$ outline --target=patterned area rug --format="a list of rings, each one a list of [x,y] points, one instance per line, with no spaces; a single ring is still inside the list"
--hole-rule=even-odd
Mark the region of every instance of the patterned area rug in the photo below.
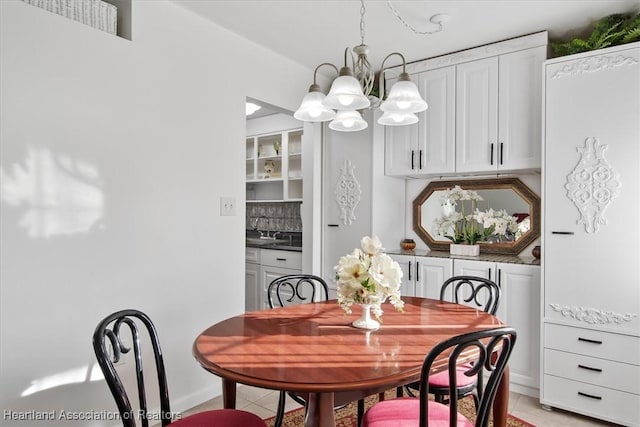
[[[357,402],[353,402],[335,412],[336,427],[355,427],[357,424]],[[283,422],[283,427],[300,427],[304,426],[304,412],[303,408],[299,408],[286,413]],[[475,410],[472,398],[468,397],[459,401],[458,407],[460,412],[473,422],[475,419]],[[535,427],[534,425],[519,419],[509,414],[507,420],[507,427]],[[377,395],[375,396],[369,396],[365,401],[366,408],[368,408],[378,401]],[[268,427],[274,427],[275,416],[265,420]],[[386,398],[390,399],[395,397],[395,390],[386,392]],[[490,420],[489,427],[493,427],[493,422]]]

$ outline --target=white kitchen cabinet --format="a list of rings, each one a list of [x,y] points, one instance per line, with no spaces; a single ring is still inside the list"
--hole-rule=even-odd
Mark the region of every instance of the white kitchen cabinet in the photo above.
[[[418,73],[412,76],[412,80],[417,84],[420,93],[429,106],[427,110],[418,114],[419,122],[415,124],[406,126],[385,126],[385,173],[389,176],[416,176],[428,174],[450,174],[454,172],[455,116],[455,66],[450,66]],[[394,81],[390,80],[388,85],[392,85]]]
[[[542,46],[457,65],[456,70],[456,173],[485,172],[541,168],[540,146],[541,132],[542,65],[546,57],[546,48]]]
[[[301,252],[286,251],[266,249],[261,249],[260,258],[260,268],[259,293],[260,308],[265,309],[269,308],[267,293],[269,284],[275,279],[285,275],[298,274],[302,273],[302,256]]]
[[[260,309],[260,249],[248,247],[245,250],[245,311],[252,311]]]
[[[410,64],[406,67],[430,107],[419,115],[420,121],[415,125],[385,128],[385,174],[391,176],[432,176],[539,169],[541,165],[541,137],[542,65],[546,57],[547,33],[543,32]],[[394,83],[391,78],[386,85]]]
[[[270,201],[302,201],[302,129],[293,129],[284,131],[247,137],[245,142],[246,146],[246,186],[247,202],[257,201],[261,202]]]
[[[453,268],[453,260],[445,258],[419,257],[408,255],[390,255],[400,266],[403,272],[401,291],[401,296],[413,296],[439,299],[440,295],[440,288],[443,282],[448,278],[452,276]]]
[[[541,403],[627,426],[640,425],[640,334],[640,228],[634,225],[640,211],[640,80],[640,42],[546,61],[545,67],[545,99],[543,217],[542,249],[543,277],[543,370],[541,389]],[[633,385],[624,380],[627,376],[634,378]]]
[[[530,265],[456,259],[454,259],[454,275],[480,276],[495,281],[501,288],[501,300],[496,315],[510,326],[514,327],[519,335],[516,346],[509,362],[511,383],[514,391],[532,396],[537,396],[539,387],[540,359],[539,349],[540,331],[540,266]]]

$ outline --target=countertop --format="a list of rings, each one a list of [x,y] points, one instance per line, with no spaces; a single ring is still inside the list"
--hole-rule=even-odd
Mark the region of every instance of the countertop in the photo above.
[[[516,264],[533,265],[540,265],[540,260],[531,256],[499,255],[501,254],[484,254],[482,253],[478,256],[466,256],[452,255],[446,251],[431,251],[422,249],[410,250],[395,249],[386,251],[387,254],[394,255],[402,255],[426,257],[441,258],[459,259],[480,261],[497,262]]]

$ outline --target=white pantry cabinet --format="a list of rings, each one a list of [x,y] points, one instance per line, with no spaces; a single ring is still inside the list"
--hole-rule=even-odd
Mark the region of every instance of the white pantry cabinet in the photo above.
[[[543,268],[543,357],[541,385],[541,403],[628,426],[640,426],[640,324],[640,228],[635,225],[640,207],[640,42],[548,60],[545,65],[545,119],[544,138],[542,263]]]
[[[256,248],[248,247],[245,250],[245,311],[254,311],[260,309],[260,258],[260,249]]]
[[[546,57],[547,32],[539,33],[410,64],[406,67],[430,107],[419,115],[420,122],[409,126],[389,127],[385,128],[385,174],[391,176],[410,176],[414,177],[540,169],[541,163],[541,127],[542,65]],[[387,84],[394,83],[391,78]]]
[[[453,262],[451,259],[443,258],[423,257],[407,255],[390,255],[400,266],[403,272],[401,291],[401,296],[413,296],[439,299],[441,285],[446,279],[452,276],[453,268]]]
[[[466,275],[484,277],[494,281],[501,287],[501,300],[497,312],[497,316],[509,325],[516,329],[518,336],[516,346],[509,362],[510,370],[510,377],[513,391],[537,397],[539,388],[540,362],[539,346],[540,334],[540,266],[520,264],[454,259],[454,275]]]

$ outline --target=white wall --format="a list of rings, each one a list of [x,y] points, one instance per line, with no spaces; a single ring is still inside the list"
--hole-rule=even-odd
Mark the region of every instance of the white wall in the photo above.
[[[104,382],[95,379],[91,337],[96,323],[109,312],[128,307],[142,308],[154,319],[163,343],[174,410],[182,410],[220,393],[220,380],[199,367],[190,353],[194,337],[210,324],[244,311],[244,189],[245,126],[244,105],[247,96],[294,111],[313,73],[165,1],[133,1],[132,41],[118,38],[16,0],[0,1],[0,154],[1,189],[0,304],[0,410],[74,411],[113,410],[115,406]],[[219,216],[219,197],[230,196],[237,198],[236,217]],[[76,425],[101,425],[110,423],[80,422]],[[69,420],[46,424],[70,425]]]

